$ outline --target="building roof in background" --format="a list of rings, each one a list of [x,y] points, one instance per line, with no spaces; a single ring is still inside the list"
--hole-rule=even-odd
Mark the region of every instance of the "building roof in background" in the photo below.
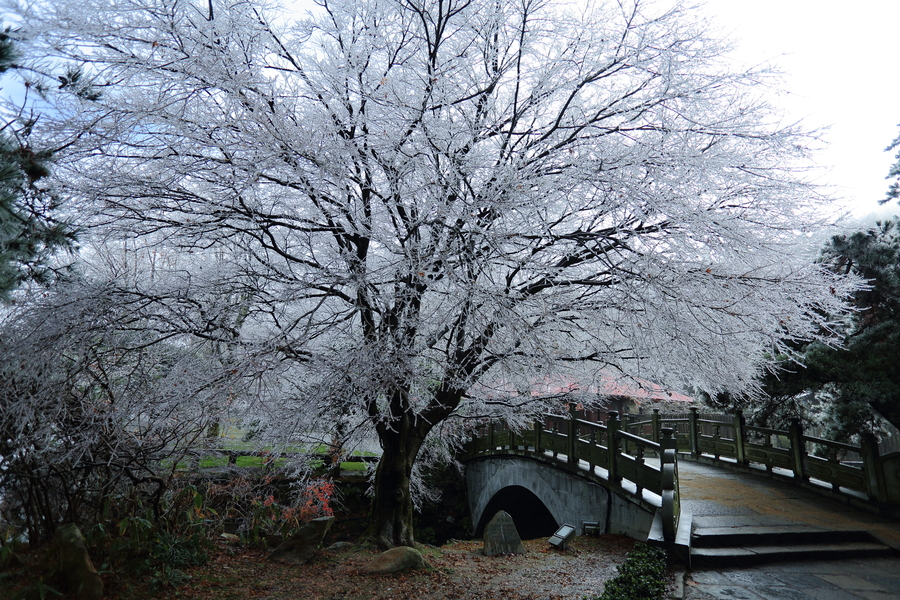
[[[569,378],[552,379],[548,378],[539,384],[532,387],[532,395],[581,394],[586,394],[609,397],[614,396],[632,398],[640,403],[644,401],[654,402],[663,401],[681,402],[690,403],[694,401],[691,397],[668,389],[658,384],[635,378],[604,375],[588,385]]]
[[[585,394],[600,397],[623,397],[633,399],[639,404],[646,402],[678,402],[691,403],[694,399],[684,394],[672,391],[660,385],[641,379],[621,376],[617,377],[605,374],[586,383],[570,377],[558,377],[550,376],[531,384],[530,394],[534,397],[573,395]],[[486,395],[493,397],[500,395],[518,395],[517,391],[510,387],[502,386],[493,389]]]

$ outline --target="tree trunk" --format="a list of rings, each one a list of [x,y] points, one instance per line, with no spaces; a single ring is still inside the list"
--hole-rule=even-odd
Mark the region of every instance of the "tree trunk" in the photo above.
[[[410,424],[408,416],[404,416],[393,430],[379,428],[379,435],[383,450],[383,454],[378,464],[374,484],[375,495],[368,525],[362,540],[374,542],[380,549],[388,549],[398,546],[415,546],[413,526],[413,504],[410,492],[410,483],[412,468],[422,442],[427,432],[422,432]]]

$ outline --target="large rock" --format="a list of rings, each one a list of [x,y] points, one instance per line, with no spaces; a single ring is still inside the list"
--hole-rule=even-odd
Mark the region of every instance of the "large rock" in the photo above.
[[[371,562],[364,566],[362,570],[367,573],[384,574],[397,572],[403,570],[425,568],[426,564],[424,558],[416,549],[406,546],[398,546],[382,553],[375,557]]]
[[[280,544],[270,554],[268,559],[288,564],[301,565],[309,561],[318,549],[333,520],[332,516],[316,518],[306,524],[295,534]]]
[[[526,551],[511,516],[504,511],[499,511],[485,527],[483,538],[484,542],[483,555],[490,556],[505,554],[525,554]]]
[[[55,532],[51,548],[50,561],[65,581],[68,590],[75,600],[97,600],[103,597],[103,583],[88,554],[84,538],[80,530],[75,524],[70,523],[59,526]]]

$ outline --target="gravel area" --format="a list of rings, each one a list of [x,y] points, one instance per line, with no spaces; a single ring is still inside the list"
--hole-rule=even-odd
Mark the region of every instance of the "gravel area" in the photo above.
[[[364,574],[361,569],[377,553],[358,549],[335,552],[322,551],[309,563],[300,567],[292,567],[267,561],[263,552],[222,548],[209,564],[192,572],[192,581],[178,590],[179,598],[294,600],[330,600],[413,599],[581,600],[602,593],[604,582],[617,575],[617,566],[623,562],[634,541],[622,536],[605,535],[597,537],[578,537],[573,540],[566,551],[551,549],[545,539],[526,541],[526,555],[480,556],[481,541],[453,541],[439,548],[422,548],[431,568],[389,575]]]

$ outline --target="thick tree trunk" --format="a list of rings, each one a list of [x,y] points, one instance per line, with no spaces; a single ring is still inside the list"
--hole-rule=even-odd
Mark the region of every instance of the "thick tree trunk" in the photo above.
[[[416,416],[409,408],[404,391],[392,397],[392,414],[400,416],[388,422],[382,419],[380,413],[372,407],[370,413],[384,453],[378,464],[374,484],[375,495],[368,525],[362,537],[363,541],[373,542],[382,549],[388,549],[398,546],[414,546],[413,515],[413,503],[410,491],[412,469],[422,444],[435,424],[444,420],[460,402],[463,393],[457,389],[449,392],[443,390],[436,393],[432,408]]]
[[[375,493],[371,515],[367,529],[363,536],[364,540],[374,542],[379,548],[387,549],[397,546],[415,546],[413,526],[413,505],[410,492],[410,480],[415,454],[411,455],[401,447],[386,444],[377,468],[374,485]]]

